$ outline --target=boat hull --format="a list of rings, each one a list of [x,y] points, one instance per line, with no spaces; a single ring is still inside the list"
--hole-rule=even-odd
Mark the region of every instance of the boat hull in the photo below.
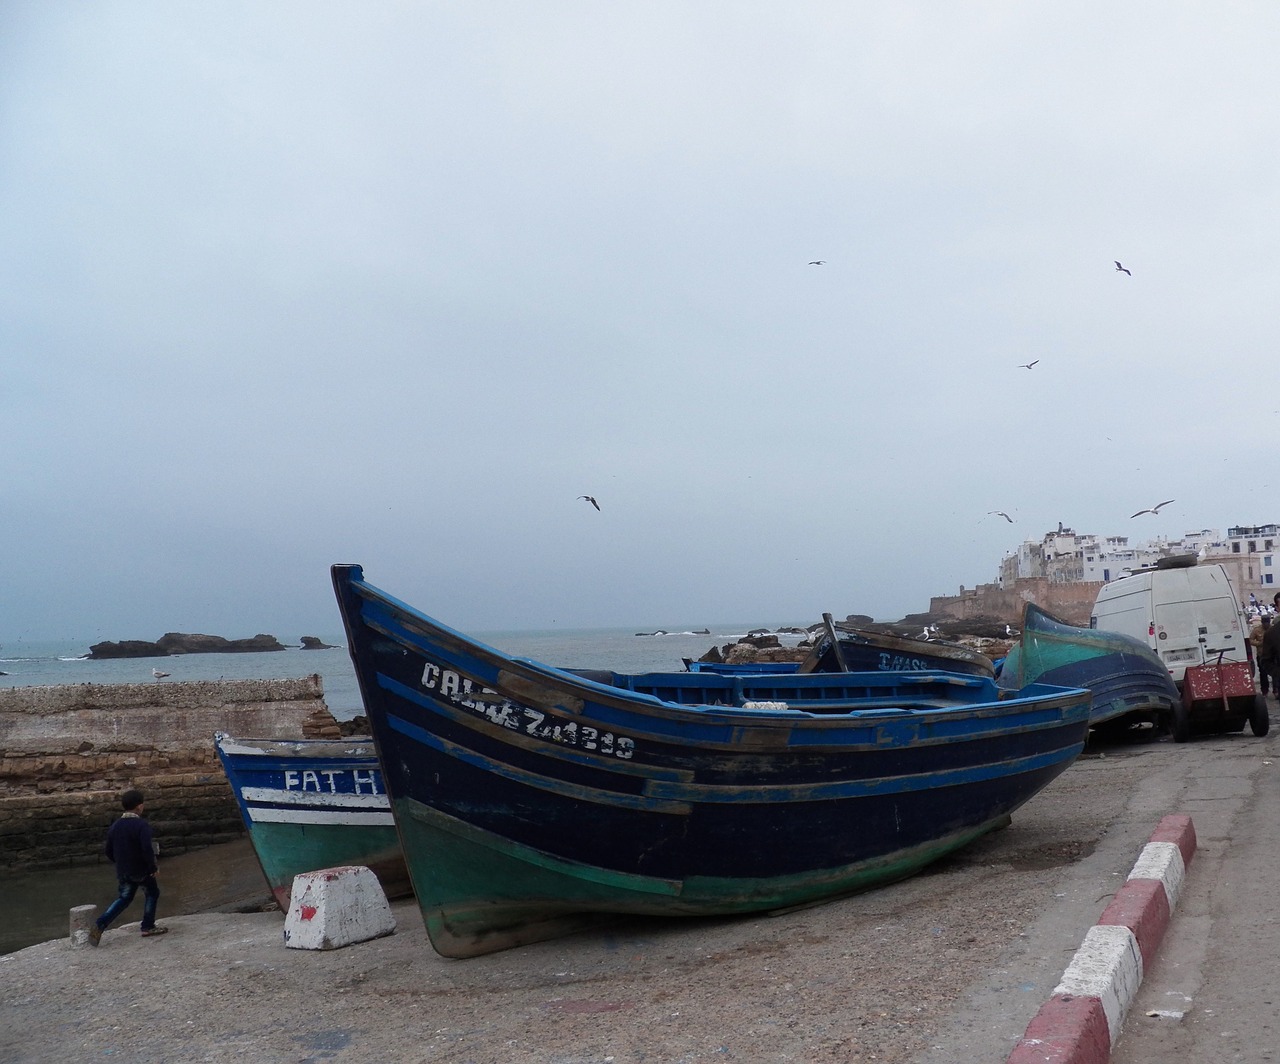
[[[412,888],[375,749],[371,740],[276,740],[236,739],[220,734],[214,738],[217,751],[235,795],[248,834],[272,894],[283,909],[288,910],[294,876],[302,872],[349,865],[364,865],[375,873],[388,897],[406,896]]]
[[[596,680],[509,657],[467,639],[366,584],[358,567],[335,566],[334,577],[352,654],[419,903],[434,947],[446,956],[472,956],[563,933],[607,914],[706,915],[762,911],[811,903],[904,877],[993,828],[1067,767],[1082,749],[1087,723],[1087,693],[1046,687],[1002,702],[992,680],[951,674],[876,674],[733,676],[689,672]]]
[[[1091,691],[1091,726],[1119,729],[1144,721],[1166,725],[1181,697],[1163,661],[1140,640],[1123,634],[1069,625],[1031,603],[1025,607],[1021,634],[1005,659],[999,682],[1006,689],[1015,690],[1031,681],[1085,688]]]

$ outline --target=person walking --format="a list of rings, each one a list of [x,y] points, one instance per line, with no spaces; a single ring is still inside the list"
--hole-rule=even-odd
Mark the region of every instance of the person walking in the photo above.
[[[1280,622],[1268,626],[1263,636],[1258,661],[1260,673],[1269,677],[1271,689],[1280,697]]]
[[[118,896],[98,918],[89,933],[90,942],[97,947],[103,933],[131,903],[139,888],[144,891],[144,906],[140,932],[144,938],[164,934],[169,929],[155,924],[157,905],[160,893],[156,879],[157,865],[151,827],[144,817],[144,794],[138,789],[129,789],[120,797],[124,812],[109,828],[105,846],[105,856],[115,864],[118,883]]]
[[[1270,627],[1272,618],[1264,613],[1251,629],[1249,635],[1249,641],[1253,648],[1253,654],[1252,659],[1257,668],[1259,688],[1263,696],[1267,695],[1269,688],[1269,672],[1262,666],[1261,651],[1264,638]]]

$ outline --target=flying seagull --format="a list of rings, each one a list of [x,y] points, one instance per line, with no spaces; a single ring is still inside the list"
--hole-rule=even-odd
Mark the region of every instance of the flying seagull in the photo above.
[[[579,499],[583,499],[587,501],[599,511],[600,507],[598,503],[594,497],[587,495],[578,496]]]
[[[1117,260],[1112,260],[1115,262],[1116,272],[1123,272],[1130,276],[1131,276],[1131,271],[1126,268]]]
[[[153,676],[156,680],[170,676],[170,673],[161,671],[155,668],[151,669]]]
[[[987,514],[1000,516],[1010,523],[1013,523],[1013,519],[1004,511],[989,511]]]
[[[1162,502],[1150,508],[1140,510],[1131,516],[1131,519],[1146,513],[1157,514],[1162,507],[1166,506],[1175,501],[1171,499]]]
[[[1037,359],[1027,364],[1020,364],[1019,368],[1031,369],[1041,360]]]
[[[807,264],[814,265],[822,265],[826,264],[826,260],[813,260]]]

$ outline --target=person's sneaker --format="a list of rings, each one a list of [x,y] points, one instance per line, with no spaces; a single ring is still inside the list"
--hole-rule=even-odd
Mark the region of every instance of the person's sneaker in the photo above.
[[[142,937],[150,937],[160,935],[167,933],[168,927],[156,926],[151,928],[140,931]]]
[[[89,943],[93,946],[97,947],[100,943],[103,932],[102,928],[95,924],[89,929],[88,936]]]

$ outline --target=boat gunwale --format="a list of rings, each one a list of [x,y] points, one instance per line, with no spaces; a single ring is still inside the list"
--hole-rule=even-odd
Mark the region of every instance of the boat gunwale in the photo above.
[[[769,709],[667,702],[650,695],[622,689],[527,659],[514,658],[479,643],[495,673],[512,672],[527,681],[551,690],[560,689],[585,705],[576,711],[562,705],[556,708],[577,719],[609,720],[610,726],[670,742],[665,734],[643,730],[645,722],[657,719],[733,728],[792,730],[825,730],[909,722],[921,725],[937,720],[990,722],[991,726],[972,735],[939,737],[936,742],[983,738],[988,731],[1008,732],[1012,726],[1006,722],[1020,714],[1059,712],[1059,719],[1018,725],[1020,731],[1067,725],[1081,703],[1087,705],[1091,696],[1088,690],[1043,684],[1028,685],[1029,694],[928,709],[856,709],[846,712],[809,712],[803,708]],[[990,679],[933,672],[904,673],[820,674],[870,677],[902,676],[907,684],[934,683],[940,676],[944,682],[961,688],[983,686],[999,691]],[[491,683],[475,676],[455,659],[448,665],[472,682],[490,689],[519,706],[530,704],[518,692],[503,691],[501,678]],[[411,652],[428,657],[422,649],[367,617],[362,622]],[[637,720],[620,722],[584,711],[588,704],[623,713]],[[460,719],[496,727],[511,736],[518,734],[477,716],[463,712]],[[1056,692],[1052,695],[1034,693],[1036,687]],[[739,746],[731,737],[720,745]],[[427,695],[433,704],[449,705]],[[653,674],[680,677],[685,673]],[[429,629],[419,634],[432,639]],[[779,675],[789,681],[795,678],[788,674]],[[411,632],[417,625],[403,625]]]

